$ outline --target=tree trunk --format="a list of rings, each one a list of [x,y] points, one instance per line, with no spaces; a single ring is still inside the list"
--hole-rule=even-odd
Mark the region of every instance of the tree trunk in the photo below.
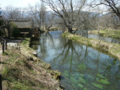
[[[68,30],[71,34],[72,32],[72,28],[70,27],[68,27]]]
[[[10,39],[10,31],[11,31],[9,27],[8,29],[8,36]]]
[[[120,21],[120,17],[119,15],[119,19]]]

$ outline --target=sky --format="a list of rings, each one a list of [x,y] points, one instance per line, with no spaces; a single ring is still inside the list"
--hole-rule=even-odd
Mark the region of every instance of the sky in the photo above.
[[[28,7],[28,4],[32,5],[36,5],[34,4],[41,1],[39,0],[0,0],[0,7],[3,9],[8,6],[18,7],[18,8],[20,7],[25,8],[23,7]]]

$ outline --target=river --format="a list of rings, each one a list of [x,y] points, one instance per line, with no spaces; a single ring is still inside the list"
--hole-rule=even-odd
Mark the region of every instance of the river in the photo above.
[[[61,72],[61,79],[60,81],[63,86],[65,86],[66,90],[120,90],[120,61],[115,58],[112,57],[103,53],[101,53],[94,49],[90,47],[84,46],[86,45],[79,44],[73,41],[66,39],[61,36],[62,31],[52,31],[54,32],[45,33],[41,34],[39,40],[33,41],[31,42],[32,46],[36,51],[39,58],[44,61],[51,64],[51,68],[54,70],[57,70]]]

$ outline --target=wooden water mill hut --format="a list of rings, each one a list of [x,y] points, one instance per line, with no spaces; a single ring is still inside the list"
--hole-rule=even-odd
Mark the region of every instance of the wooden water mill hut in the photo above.
[[[10,18],[9,23],[13,22],[12,23],[16,24],[20,31],[20,34],[23,36],[32,37],[33,30],[34,28],[34,24],[32,19],[28,19],[24,18],[25,19],[21,18],[23,19],[11,19]]]

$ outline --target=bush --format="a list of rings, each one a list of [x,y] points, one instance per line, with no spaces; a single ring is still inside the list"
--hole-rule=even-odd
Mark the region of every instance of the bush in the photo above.
[[[15,37],[16,38],[20,36],[20,31],[17,27],[13,27],[13,29],[12,33],[13,37]]]
[[[0,36],[2,36],[4,34],[0,28]]]

